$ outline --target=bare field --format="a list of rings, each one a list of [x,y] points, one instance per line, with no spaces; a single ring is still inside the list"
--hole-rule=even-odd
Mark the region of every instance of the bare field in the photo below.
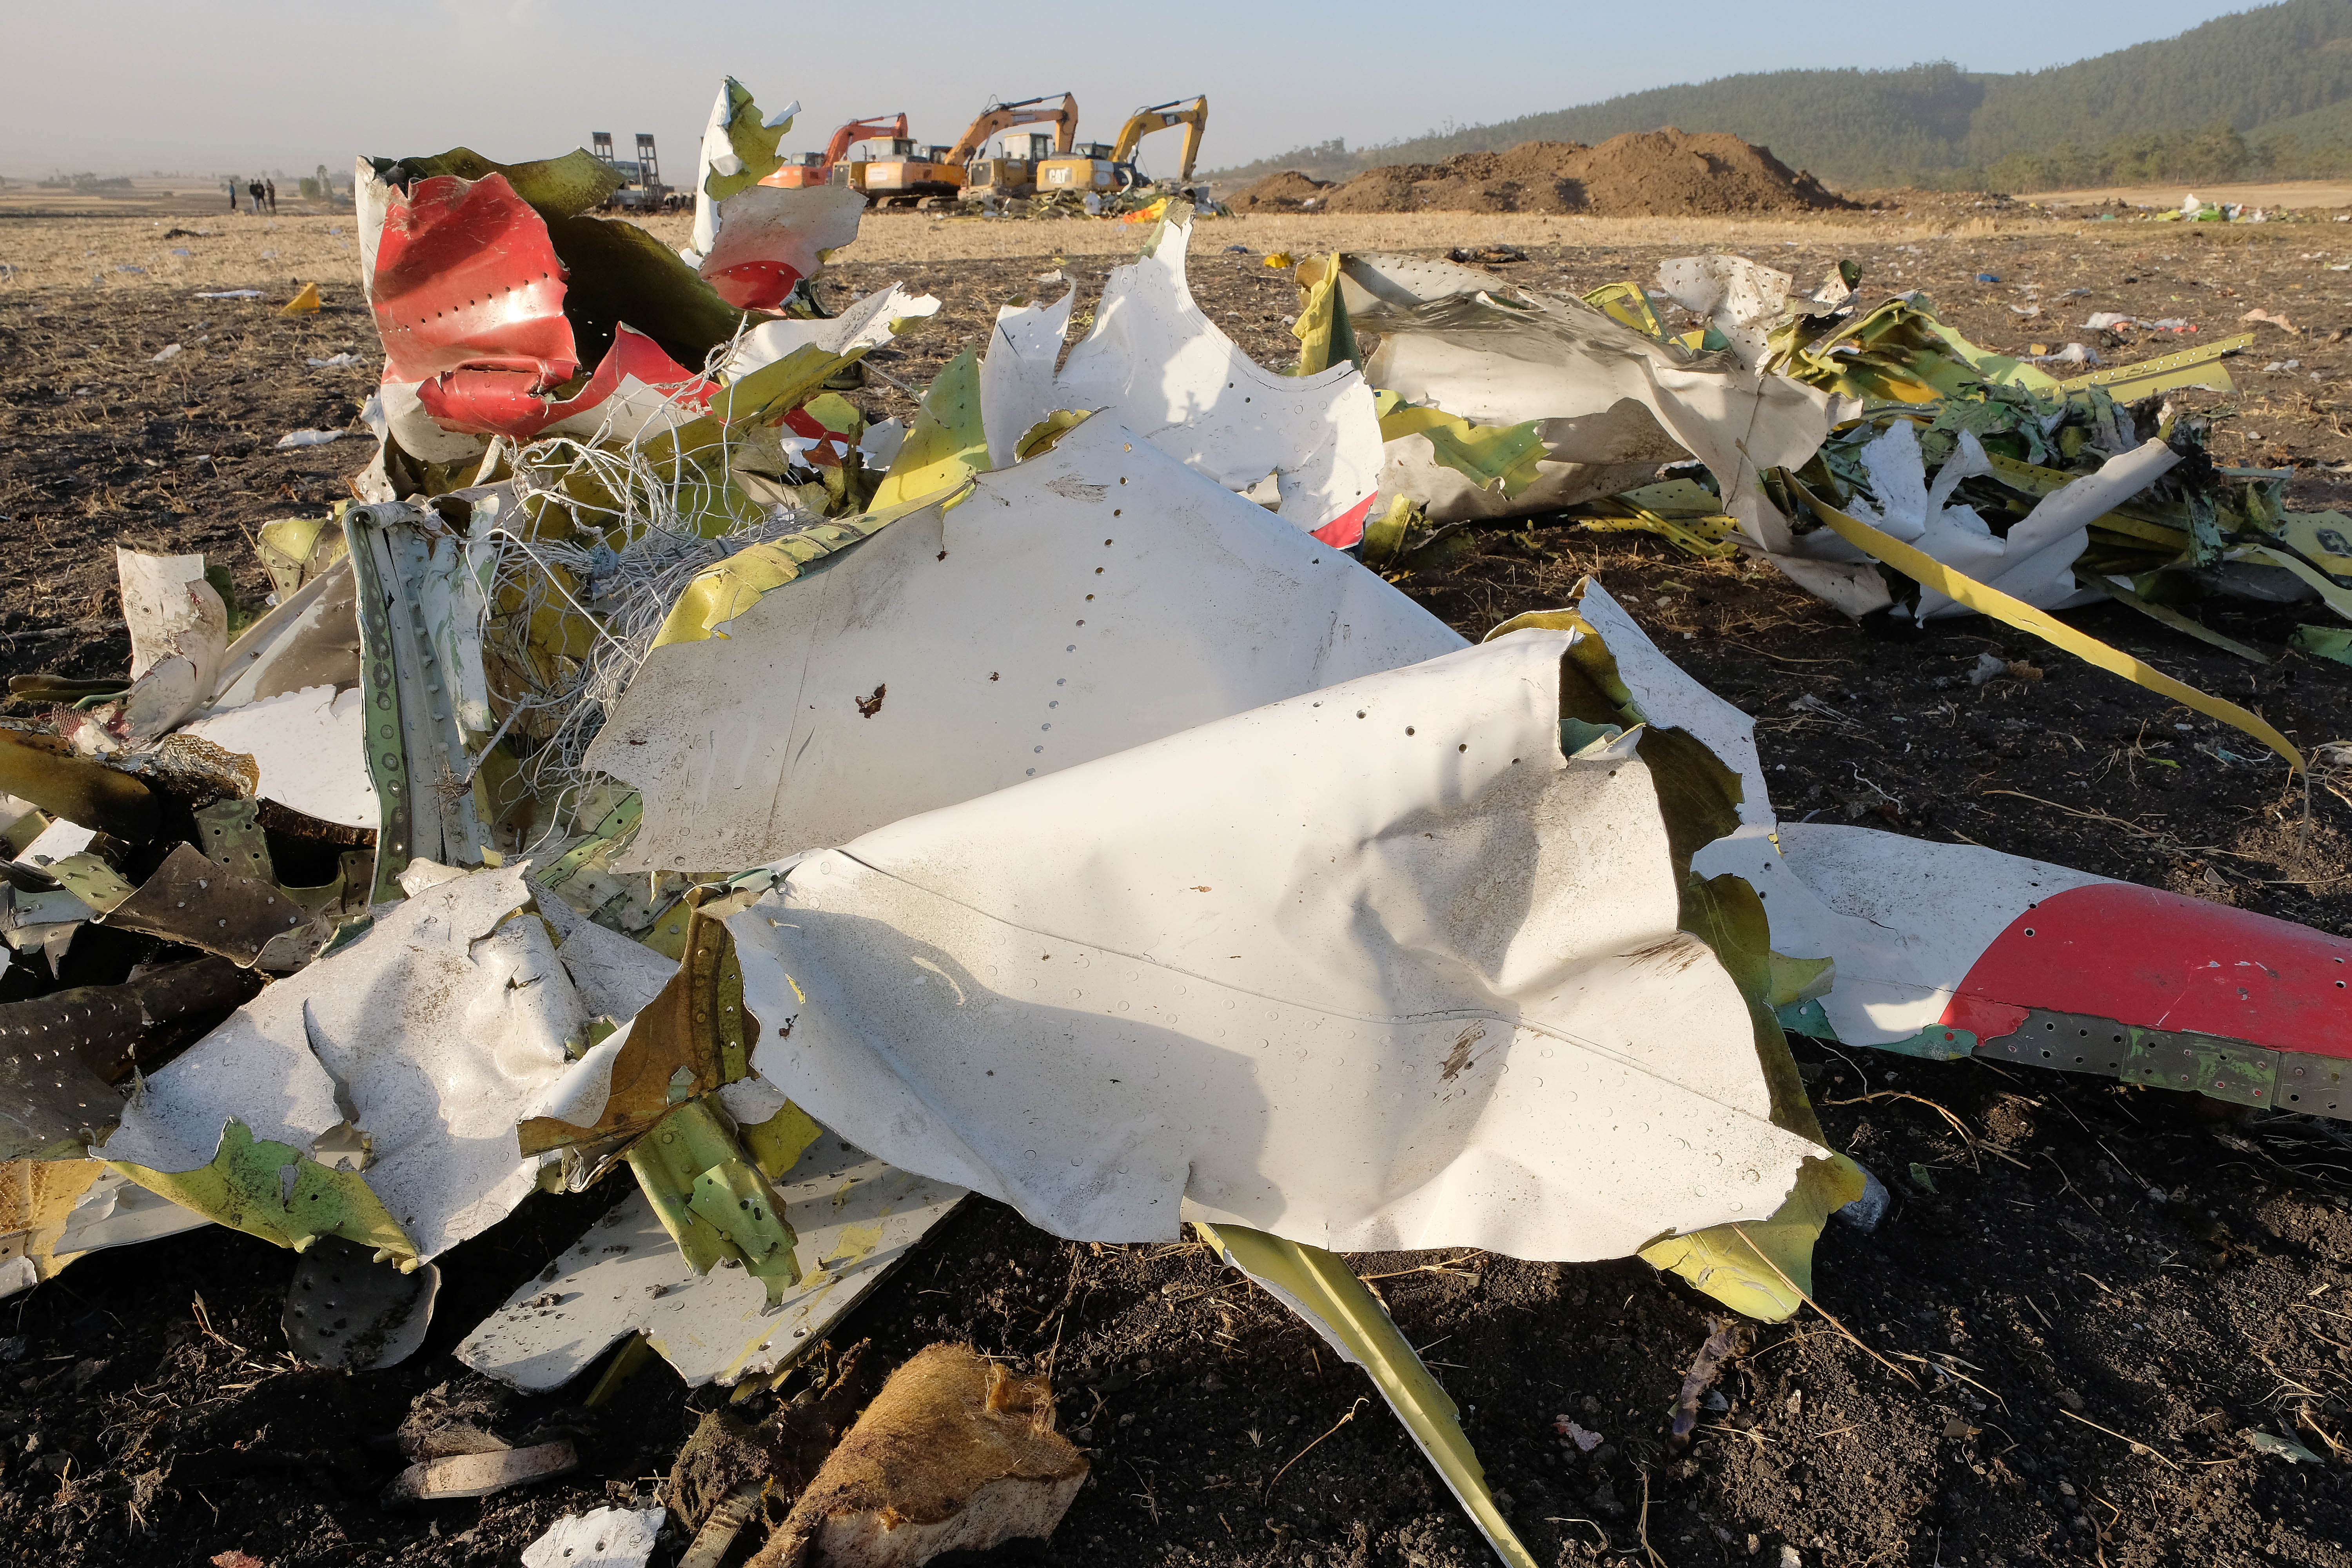
[[[2257,1453],[2240,1434],[2263,1428],[2340,1457],[2352,1440],[2352,1360],[2336,1311],[2352,1282],[2352,1133],[2305,1117],[2218,1112],[2183,1095],[2084,1077],[1849,1052],[1800,1039],[1792,1046],[1830,1139],[1886,1178],[1894,1206],[1874,1234],[1832,1226],[1816,1254],[1815,1298],[1887,1363],[1810,1320],[1757,1329],[1686,1453],[1668,1447],[1667,1414],[1716,1307],[1637,1261],[1557,1264],[1460,1253],[1352,1257],[1445,1383],[1504,1510],[1545,1567],[2019,1568],[2042,1563],[2352,1566],[2352,1470]],[[431,1338],[408,1362],[367,1374],[307,1367],[278,1352],[292,1254],[218,1226],[97,1256],[10,1301],[0,1415],[0,1564],[504,1568],[556,1517],[609,1504],[641,1508],[708,1410],[762,1418],[799,1385],[731,1405],[650,1364],[591,1406],[585,1380],[546,1395],[512,1396],[452,1359],[459,1336],[562,1253],[627,1183],[535,1196],[508,1222],[448,1253]],[[1464,531],[1453,553],[1396,574],[1400,588],[1470,638],[1597,575],[1676,663],[1750,716],[1779,812],[1998,848],[2352,933],[2352,805],[2322,788],[2303,804],[2187,711],[1997,624],[1956,620],[1902,639],[1847,621],[1774,573],[1557,519]],[[252,601],[268,589],[247,537],[274,517],[322,513],[368,455],[355,419],[383,365],[344,217],[190,223],[1,220],[0,444],[0,674],[104,675],[126,665],[110,544],[206,552]],[[1495,1560],[1363,1382],[1270,1297],[1234,1283],[1198,1244],[1093,1247],[1062,1242],[975,1198],[835,1332],[891,1366],[941,1338],[1054,1373],[1095,1471],[1052,1541],[973,1559],[1003,1568],[1483,1568]],[[1939,238],[1880,220],[1758,224],[1429,216],[1217,220],[1196,232],[1190,281],[1202,310],[1261,364],[1294,357],[1297,291],[1262,249],[1453,247],[1502,232],[1528,255],[1497,268],[1523,287],[1580,292],[1699,248],[1744,249],[1810,281],[1849,257],[1874,291],[1920,289],[1971,340],[2004,353],[2083,337],[2119,362],[2197,341],[2157,332],[2108,342],[2079,325],[2092,310],[2185,318],[2205,336],[2258,331],[2231,392],[2174,395],[2212,422],[2220,460],[2294,467],[2298,508],[2352,507],[2352,236],[2327,225],[2064,224],[2016,210]],[[815,286],[828,310],[895,280],[940,297],[940,313],[869,358],[876,379],[852,395],[870,416],[912,415],[917,395],[1060,254],[1091,311],[1107,272],[1141,237],[1119,224],[956,224],[885,214]],[[2275,658],[2253,666],[2108,604],[2066,618],[2180,679],[2253,705],[2306,749],[2352,733],[2352,672],[2284,646],[2305,607],[2213,599],[2190,608]],[[408,1413],[467,1400],[505,1440],[571,1439],[575,1473],[485,1499],[398,1509],[383,1501]],[[288,319],[272,305],[297,278],[321,283],[325,310]],[[2038,676],[1972,685],[1967,672],[1988,651]],[[345,430],[331,446],[278,449],[293,428]],[[1559,1436],[1570,1415],[1607,1439],[1589,1453]],[[198,301],[194,291],[243,286],[264,299]]]
[[[256,287],[273,291],[315,280],[324,288],[357,285],[356,225],[350,212],[272,218],[221,213],[206,217],[15,216],[0,205],[0,292],[30,288],[205,289]],[[1533,215],[1413,214],[1402,215],[1257,216],[1202,221],[1194,243],[1200,254],[1238,246],[1250,253],[1436,249],[1494,245],[1570,249],[1669,245],[1754,252],[1833,241],[1841,246],[1899,244],[1960,234],[1990,237],[2001,226],[1990,217],[1934,222],[1870,216],[1745,221],[1717,218],[1592,218]],[[913,213],[869,213],[859,238],[836,259],[877,265],[975,259],[1130,255],[1142,240],[1145,226],[1108,220],[995,220]],[[691,218],[680,213],[639,221],[674,247],[688,242]]]
[[[204,219],[120,216],[16,216],[0,208],[0,295],[28,289],[83,288],[94,291],[223,289],[251,287],[274,291],[316,280],[324,289],[341,284],[356,296],[358,281],[355,219],[346,214],[269,218],[222,212]]]
[[[2305,181],[2265,184],[2115,186],[2057,192],[2032,193],[2021,198],[2043,206],[2103,204],[2118,201],[2129,205],[2176,209],[2191,190],[2207,202],[2248,205],[2265,208],[2319,209],[2352,206],[2352,184],[2339,181]]]
[[[48,188],[21,177],[0,178],[0,216],[208,217],[229,215],[225,176],[136,176],[128,190],[98,191]],[[298,179],[280,180],[279,216],[313,216],[349,211],[349,203],[306,204],[297,196]]]
[[[1195,233],[1195,252],[1239,246],[1251,252],[1411,251],[1505,245],[1525,247],[1682,245],[1696,249],[1762,248],[1820,240],[1827,230],[1860,241],[1895,243],[1953,233],[1953,226],[1889,218],[1858,221],[1856,215],[1790,219],[1598,217],[1527,214],[1426,213],[1423,214],[1255,215],[1202,221]],[[869,216],[856,243],[841,253],[844,259],[869,262],[938,260],[1042,255],[1118,255],[1134,250],[1143,226],[1099,220],[994,220],[884,212]],[[1983,233],[1993,232],[1990,222],[1973,220]]]

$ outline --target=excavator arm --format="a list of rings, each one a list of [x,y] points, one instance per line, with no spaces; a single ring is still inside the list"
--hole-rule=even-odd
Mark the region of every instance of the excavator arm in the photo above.
[[[1012,103],[993,104],[985,109],[950,152],[945,162],[959,166],[971,163],[992,134],[1017,126],[1052,121],[1056,126],[1055,149],[1057,153],[1067,153],[1075,142],[1078,110],[1074,95],[1065,94],[1057,106],[1045,107],[1052,103],[1049,96]]]
[[[1130,163],[1139,144],[1148,134],[1181,124],[1186,127],[1178,180],[1191,179],[1205,128],[1207,105],[1204,94],[1189,100],[1180,100],[1139,110],[1124,124],[1110,158],[1114,163]]]
[[[906,138],[908,134],[908,117],[902,111],[893,120],[886,120],[878,117],[850,121],[836,130],[828,143],[821,167],[828,171],[845,155],[851,145],[859,141],[877,137]]]

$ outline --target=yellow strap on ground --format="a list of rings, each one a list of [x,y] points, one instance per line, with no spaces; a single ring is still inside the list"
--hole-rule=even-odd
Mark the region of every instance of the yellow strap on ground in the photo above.
[[[2011,596],[1951,569],[1923,552],[1820,500],[1791,473],[1788,482],[1816,517],[1834,532],[1870,555],[1968,607],[2043,638],[2057,647],[2237,729],[2260,741],[2287,760],[2297,773],[2305,770],[2304,755],[2287,739],[2260,717],[2237,705],[2200,691]]]
[[[1501,1560],[1514,1568],[1537,1568],[1536,1560],[1513,1533],[1487,1488],[1481,1464],[1461,1426],[1455,1404],[1422,1362],[1377,1299],[1339,1257],[1327,1251],[1237,1226],[1211,1226],[1195,1220],[1193,1228],[1217,1253],[1307,1321],[1329,1343],[1363,1369]]]

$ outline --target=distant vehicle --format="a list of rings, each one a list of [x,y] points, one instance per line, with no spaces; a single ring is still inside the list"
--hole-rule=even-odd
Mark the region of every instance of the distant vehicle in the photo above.
[[[1039,193],[1065,190],[1102,195],[1128,190],[1143,182],[1133,163],[1139,145],[1148,134],[1181,125],[1185,128],[1179,171],[1171,184],[1180,186],[1192,179],[1205,126],[1207,110],[1205,95],[1188,100],[1177,100],[1139,110],[1127,121],[1115,144],[1090,143],[1078,148],[1075,154],[1048,158],[1038,165],[1035,181]]]
[[[605,132],[592,132],[592,153],[623,177],[624,184],[605,200],[604,209],[650,213],[676,211],[691,200],[690,194],[677,191],[661,182],[654,135],[647,133],[635,133],[636,158],[634,162],[615,160],[612,133]]]
[[[883,138],[904,139],[908,133],[908,117],[903,111],[891,120],[874,118],[853,121],[835,130],[824,152],[790,154],[783,165],[759,182],[763,184],[787,188],[801,188],[829,184],[834,168],[844,161],[851,146],[860,141]]]

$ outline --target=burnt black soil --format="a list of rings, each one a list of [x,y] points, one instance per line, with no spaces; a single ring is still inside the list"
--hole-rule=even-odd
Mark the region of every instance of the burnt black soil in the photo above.
[[[1832,1225],[1816,1257],[1817,1300],[1900,1376],[1814,1314],[1754,1331],[1686,1454],[1667,1446],[1668,1405],[1714,1315],[1711,1302],[1635,1261],[1561,1267],[1459,1253],[1355,1258],[1455,1397],[1505,1509],[1539,1563],[1718,1564],[2347,1563],[2352,1509],[2340,1444],[2352,1444],[2352,1137],[2340,1123],[2239,1112],[2162,1092],[1972,1062],[1930,1063],[1796,1044],[1829,1136],[1886,1180],[1895,1203],[1874,1235]],[[593,1374],[548,1398],[504,1397],[449,1357],[460,1336],[621,1194],[611,1184],[573,1199],[546,1195],[448,1256],[433,1337],[408,1364],[367,1375],[303,1369],[278,1327],[292,1257],[218,1228],[93,1257],[0,1310],[0,1556],[10,1562],[195,1565],[240,1551],[264,1564],[506,1564],[556,1516],[614,1500],[648,1505],[698,1414],[725,1401],[651,1364],[592,1409]],[[1770,574],[1689,560],[1652,541],[1541,524],[1466,532],[1401,584],[1470,636],[1596,574],[1685,666],[1754,716],[1780,813],[1985,844],[2343,931],[2352,930],[2351,802],[2315,789],[2308,815],[2254,746],[2001,627],[1964,620],[1903,640],[1850,625]],[[892,1363],[940,1338],[1055,1369],[1066,1426],[1093,1452],[1094,1476],[1051,1543],[998,1555],[1057,1563],[1476,1564],[1492,1559],[1360,1374],[1195,1245],[1100,1248],[1049,1239],[999,1205],[972,1201],[842,1328]],[[259,591],[244,531],[322,504],[365,456],[361,443],[278,453],[280,432],[349,423],[375,373],[368,322],[355,314],[293,322],[235,303],[22,292],[0,298],[0,661],[7,671],[113,672],[125,659],[107,545],[121,541],[212,552]],[[2122,239],[1953,240],[1861,255],[1874,281],[1926,288],[1979,342],[2014,351],[2050,329],[2010,313],[2022,281],[2095,290],[2063,308],[2193,316],[2216,333],[2257,303],[2320,331],[2291,341],[2269,327],[2233,397],[2189,395],[2217,415],[2223,459],[2296,462],[2300,505],[2336,503],[2349,354],[2324,339],[2352,318],[2322,226],[2219,237],[2146,225]],[[572,1476],[489,1500],[400,1509],[381,1500],[404,1461],[391,1439],[415,1400],[478,1395],[508,1441],[571,1437],[583,1462]],[[2111,609],[2068,617],[2192,682],[2257,708],[2304,745],[2352,737],[2352,670],[2288,653],[2259,668]],[[1043,266],[1037,260],[848,270],[828,298],[901,276],[945,300],[943,316],[875,367],[917,389]],[[1204,224],[1192,272],[1202,302],[1261,361],[1285,360],[1292,295],[1254,256],[1223,257]],[[1664,251],[1569,251],[1517,265],[1538,286],[1643,276]],[[2208,622],[2274,652],[2300,616],[2212,600]],[[2322,1458],[2301,1465],[2250,1448],[2246,1430],[2286,1436]],[[159,367],[146,358],[210,321],[215,342]],[[1977,688],[1964,675],[1984,651],[2031,668]],[[369,362],[356,372],[311,372],[301,362],[351,345]],[[1812,273],[1835,258],[1830,231],[1781,263]],[[912,410],[878,375],[865,395],[881,413]],[[1562,1416],[1606,1439],[1587,1454],[1557,1435]]]

